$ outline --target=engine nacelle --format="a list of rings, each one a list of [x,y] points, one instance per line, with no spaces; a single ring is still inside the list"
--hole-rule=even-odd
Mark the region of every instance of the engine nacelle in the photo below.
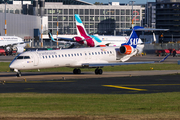
[[[131,54],[134,50],[134,48],[132,46],[128,45],[124,45],[119,48],[121,49],[119,49],[121,54],[127,54],[127,55]]]
[[[79,36],[75,36],[74,38],[73,36],[73,40],[77,42],[84,40],[83,39],[83,38]]]
[[[106,47],[106,45],[97,45],[99,46],[95,46],[98,47]]]
[[[24,47],[17,47],[17,53],[21,53],[24,52]]]

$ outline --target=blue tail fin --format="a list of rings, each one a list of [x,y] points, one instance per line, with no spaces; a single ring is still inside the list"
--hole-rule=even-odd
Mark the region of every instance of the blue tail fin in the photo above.
[[[52,33],[48,33],[50,39],[54,41],[55,41],[51,34]]]
[[[129,45],[133,47],[134,48],[138,47],[137,46],[137,42],[138,44],[139,37],[141,33],[141,31],[135,31],[139,29],[143,29],[143,27],[137,26],[135,26],[132,31],[129,39],[127,43],[121,44],[124,45]]]

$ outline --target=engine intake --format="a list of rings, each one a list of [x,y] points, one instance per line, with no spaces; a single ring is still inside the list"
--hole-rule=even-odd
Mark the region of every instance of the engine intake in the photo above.
[[[132,49],[134,48],[128,45],[124,45],[120,47],[120,53],[123,54],[127,54],[128,55],[132,53],[134,49]]]

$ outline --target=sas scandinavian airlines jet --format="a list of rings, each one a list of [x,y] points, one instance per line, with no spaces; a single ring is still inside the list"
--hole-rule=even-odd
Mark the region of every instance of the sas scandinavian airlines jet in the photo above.
[[[71,67],[75,68],[73,71],[74,74],[80,74],[81,72],[82,71],[78,68],[96,68],[95,73],[96,74],[102,74],[103,72],[101,68],[105,66],[125,65],[132,64],[139,64],[154,63],[154,61],[148,62],[121,62],[125,60],[130,56],[131,56],[137,52],[137,45],[139,38],[139,36],[141,32],[144,28],[137,26],[133,28],[131,35],[127,43],[122,44],[120,47],[115,46],[109,47],[100,47],[86,48],[66,49],[59,50],[41,51],[30,51],[19,54],[9,65],[10,69],[15,71],[16,73],[17,71],[17,76],[21,76],[21,74],[20,70],[37,69],[49,68],[58,67]],[[164,61],[167,57],[160,61],[160,62]]]
[[[76,42],[82,45],[85,45],[90,47],[94,47],[101,46],[99,47],[112,46],[121,46],[122,43],[126,43],[128,41],[129,37],[130,36],[107,36],[91,35],[87,34],[87,33],[83,24],[78,14],[75,14],[76,24],[77,34],[78,35],[72,38],[67,38],[57,37],[58,39],[58,42],[66,41]],[[139,39],[138,44],[138,48],[137,48],[139,53],[142,53],[144,46],[144,45],[141,39]],[[57,42],[56,40],[54,40],[51,34],[52,33],[49,33],[49,37],[54,41]]]
[[[10,47],[16,46],[17,48],[17,52],[20,53],[24,51],[25,43],[23,39],[19,37],[15,36],[0,36],[0,47],[3,47],[5,49],[12,48]]]

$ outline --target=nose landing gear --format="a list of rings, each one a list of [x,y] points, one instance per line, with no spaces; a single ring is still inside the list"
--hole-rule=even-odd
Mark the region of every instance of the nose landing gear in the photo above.
[[[21,77],[21,72],[19,70],[16,75],[17,77]]]

